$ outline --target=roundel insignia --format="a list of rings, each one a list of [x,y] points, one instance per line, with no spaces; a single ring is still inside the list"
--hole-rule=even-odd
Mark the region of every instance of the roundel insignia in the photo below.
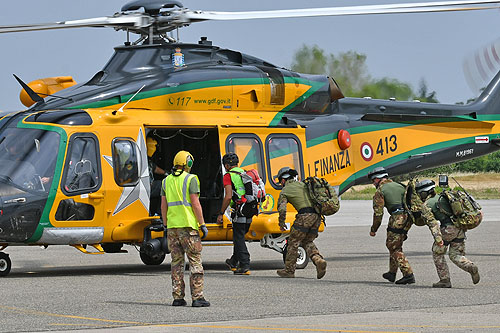
[[[360,150],[362,158],[366,161],[370,161],[372,159],[373,155],[373,151],[372,147],[368,142],[364,142],[361,146],[361,148]]]

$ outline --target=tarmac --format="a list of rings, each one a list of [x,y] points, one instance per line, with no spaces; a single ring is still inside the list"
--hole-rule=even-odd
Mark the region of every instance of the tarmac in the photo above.
[[[186,274],[188,307],[172,307],[169,256],[161,266],[143,266],[135,247],[125,246],[128,253],[97,255],[84,255],[68,246],[32,247],[9,247],[4,251],[10,254],[13,265],[10,275],[0,279],[0,332],[106,332],[328,332],[500,332],[500,250],[499,246],[500,220],[500,200],[481,201],[485,218],[479,227],[467,233],[466,256],[478,265],[481,277],[479,284],[473,285],[469,274],[462,271],[448,261],[453,289],[436,289],[431,287],[438,279],[431,255],[432,237],[427,227],[411,227],[404,249],[416,276],[416,284],[401,286],[387,282],[381,276],[388,268],[388,253],[385,247],[385,226],[381,227],[375,238],[368,235],[371,222],[371,201],[341,201],[341,212],[327,219],[326,231],[319,235],[316,244],[328,263],[327,274],[323,279],[317,281],[315,267],[311,262],[304,270],[297,270],[295,279],[281,279],[275,271],[283,267],[282,254],[261,247],[258,242],[248,243],[251,261],[251,276],[235,276],[226,268],[224,261],[232,252],[231,244],[205,244],[203,251],[205,274],[205,296],[212,304],[207,308],[191,308],[189,293],[189,282]]]

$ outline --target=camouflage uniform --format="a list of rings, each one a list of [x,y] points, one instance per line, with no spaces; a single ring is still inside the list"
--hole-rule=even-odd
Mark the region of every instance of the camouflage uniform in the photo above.
[[[450,218],[440,211],[437,205],[438,197],[436,194],[436,196],[429,198],[426,203],[436,218],[440,220],[441,224],[441,231],[444,243],[444,246],[440,247],[435,242],[432,247],[433,257],[437,272],[440,280],[449,280],[450,278],[448,266],[445,259],[445,255],[449,245],[449,256],[452,262],[464,271],[471,273],[477,272],[477,267],[470,260],[465,257],[465,231],[455,226],[450,219]]]
[[[320,261],[324,260],[313,241],[318,235],[318,230],[322,221],[321,216],[316,213],[309,212],[305,213],[300,213],[296,215],[296,219],[291,228],[287,248],[287,254],[285,260],[285,271],[293,276],[295,271],[299,245],[302,246],[315,265]],[[286,181],[285,185],[279,196],[277,207],[279,214],[279,225],[284,228],[286,217],[286,208],[289,201],[294,207],[298,211],[302,209],[312,208],[312,203],[307,193],[307,189],[304,183],[295,181],[294,178]]]
[[[190,287],[192,300],[204,299],[203,292],[204,271],[201,258],[202,246],[199,231],[193,228],[198,227],[197,221],[195,226],[187,226],[186,221],[181,219],[184,217],[180,215],[176,217],[182,221],[173,221],[167,222],[167,236],[168,246],[171,252],[171,267],[172,293],[174,300],[184,299],[185,293],[184,272],[185,260],[185,255],[187,256],[190,268]],[[196,175],[191,180],[185,194],[199,194],[199,182]],[[163,180],[161,195],[164,197],[168,197],[166,186],[168,179],[175,176],[171,175]],[[172,213],[173,209],[170,207],[166,214]],[[191,207],[188,208],[192,211]]]
[[[403,190],[401,197],[400,207],[386,207],[391,214],[389,220],[387,231],[386,247],[388,248],[390,256],[389,261],[389,272],[396,274],[398,266],[404,277],[413,273],[412,269],[402,249],[403,242],[407,239],[407,232],[411,227],[411,223],[407,223],[408,216],[402,207],[402,194],[404,194],[404,186],[400,185]],[[373,209],[374,213],[373,218],[373,223],[371,229],[372,232],[376,232],[380,226],[382,221],[384,207],[391,205],[389,204],[385,198],[383,190],[384,185],[393,183],[392,179],[385,178],[381,180],[373,198]],[[400,192],[402,189],[396,189]]]
[[[172,228],[167,231],[168,246],[171,252],[171,266],[172,288],[172,294],[174,299],[184,299],[184,289],[185,291],[184,275],[185,253],[188,259],[190,270],[190,284],[191,296],[193,300],[203,298],[203,281],[204,273],[201,256],[202,246],[200,237],[198,231],[190,228]]]

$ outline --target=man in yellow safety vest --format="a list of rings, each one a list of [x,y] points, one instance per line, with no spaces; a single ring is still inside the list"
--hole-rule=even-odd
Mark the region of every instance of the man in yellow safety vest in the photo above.
[[[161,209],[163,222],[167,229],[167,235],[168,245],[171,252],[171,265],[172,293],[174,300],[171,306],[183,306],[188,305],[184,299],[185,293],[184,273],[185,253],[188,259],[190,268],[190,283],[192,302],[192,307],[207,307],[211,304],[203,298],[203,281],[204,273],[201,256],[202,246],[198,230],[201,229],[203,234],[202,238],[206,237],[208,231],[204,221],[202,209],[199,199],[200,186],[198,176],[189,173],[194,162],[193,156],[188,151],[180,151],[175,155],[173,163],[174,168],[172,173],[162,181]]]

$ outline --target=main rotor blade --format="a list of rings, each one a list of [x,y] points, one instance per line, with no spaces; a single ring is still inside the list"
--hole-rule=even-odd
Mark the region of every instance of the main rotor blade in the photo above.
[[[75,28],[84,27],[122,27],[126,26],[137,27],[144,27],[150,25],[152,20],[148,15],[144,15],[137,13],[125,14],[109,17],[103,17],[87,19],[67,21],[55,22],[51,23],[31,24],[0,26],[0,33],[20,32],[29,31]]]
[[[379,5],[348,6],[344,7],[338,7],[316,8],[266,11],[229,12],[201,11],[188,12],[184,13],[184,17],[191,21],[220,20],[240,20],[253,19],[276,18],[310,17],[317,16],[336,16],[357,15],[380,14],[412,13],[433,12],[478,10],[500,8],[500,1],[496,0],[490,0],[476,1],[446,1]]]

